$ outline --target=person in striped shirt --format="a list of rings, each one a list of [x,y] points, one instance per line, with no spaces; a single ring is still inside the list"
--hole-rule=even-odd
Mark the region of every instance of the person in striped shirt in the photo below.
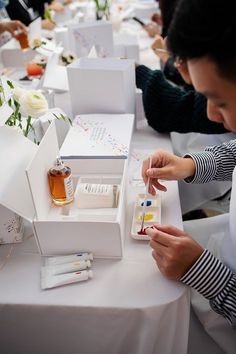
[[[150,245],[153,250],[152,254],[160,271],[170,279],[181,281],[194,289],[192,300],[193,308],[209,335],[217,342],[221,349],[228,353],[235,353],[236,341],[236,276],[236,139],[218,146],[207,147],[204,151],[188,154],[181,158],[161,150],[155,152],[152,156],[152,165],[149,169],[149,158],[143,162],[142,173],[145,184],[150,177],[149,192],[154,195],[157,189],[161,191],[167,190],[162,180],[184,180],[188,183],[203,183],[220,180],[232,180],[232,190],[230,206],[230,213],[211,218],[191,222],[194,235],[190,236],[187,226],[184,231],[170,225],[156,225],[146,230],[151,239]],[[168,45],[170,52],[176,57],[176,65],[185,78],[192,83],[196,90],[207,97],[207,117],[212,121],[222,123],[226,129],[236,133],[236,25],[234,17],[236,5],[234,0],[229,0],[226,4],[219,0],[181,0],[177,8],[168,33]],[[202,222],[204,227],[199,227]]]

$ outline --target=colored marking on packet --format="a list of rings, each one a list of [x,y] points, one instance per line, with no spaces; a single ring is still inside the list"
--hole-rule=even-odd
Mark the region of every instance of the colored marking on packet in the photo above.
[[[84,252],[80,252],[80,253],[68,255],[63,256],[47,257],[45,261],[45,265],[53,265],[67,263],[84,260],[93,260],[93,255],[92,253]]]
[[[91,270],[83,270],[78,272],[55,275],[50,275],[46,274],[43,276],[41,276],[41,289],[48,289],[60,286],[78,282],[88,280],[88,279],[93,277],[93,274]]]
[[[152,205],[152,204],[151,200],[147,200],[146,203],[146,205],[147,207]],[[144,204],[144,202],[142,202],[141,205],[142,207]]]

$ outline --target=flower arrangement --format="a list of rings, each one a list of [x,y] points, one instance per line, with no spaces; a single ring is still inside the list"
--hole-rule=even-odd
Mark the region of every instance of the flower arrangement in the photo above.
[[[20,131],[25,137],[29,137],[29,133],[33,134],[33,140],[36,144],[40,144],[39,143],[36,138],[34,126],[33,125],[35,120],[49,111],[48,103],[44,95],[38,90],[27,90],[19,87],[15,87],[11,81],[7,80],[7,84],[12,92],[12,97],[8,100],[7,104],[12,108],[13,112],[10,117],[6,120],[5,124],[14,128]],[[71,119],[63,114],[57,115],[53,113],[53,116],[57,119],[62,120],[71,124],[72,124]],[[0,84],[0,92],[4,94],[3,86]],[[0,107],[3,103],[2,98],[1,100]]]
[[[36,51],[38,54],[28,63],[26,67],[28,76],[35,76],[39,77],[44,73],[44,69],[46,68],[47,61],[47,57],[45,53],[54,51],[53,50],[53,48],[48,47],[48,40],[38,36],[33,38],[32,38],[29,44],[31,49]],[[41,53],[42,51],[43,49],[43,54]]]
[[[98,20],[103,19],[105,17],[108,21],[109,17],[109,1],[107,0],[94,0],[96,8],[96,15]]]
[[[56,23],[54,19],[55,17],[55,11],[47,7],[46,8],[44,12],[44,19],[48,20],[50,22],[55,25],[56,25]]]
[[[46,41],[44,40],[40,37],[36,37],[32,38],[29,44],[31,49],[35,50],[36,49],[41,47],[41,46],[46,44]]]
[[[40,54],[37,54],[32,60],[31,62],[36,64],[44,69],[46,68],[47,62],[47,58],[44,56]]]
[[[77,59],[77,57],[73,52],[69,51],[63,51],[60,57],[60,63],[65,66],[69,65],[70,64],[76,59]]]

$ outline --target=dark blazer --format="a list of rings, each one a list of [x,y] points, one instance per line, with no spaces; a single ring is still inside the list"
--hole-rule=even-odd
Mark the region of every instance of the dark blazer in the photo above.
[[[46,2],[50,4],[51,0],[20,0],[22,1],[14,0],[9,0],[9,4],[6,6],[6,10],[11,20],[19,20],[25,24],[27,26],[36,18],[40,16],[43,17],[44,11],[44,7]],[[27,8],[32,8],[34,12],[34,14],[33,18],[32,18],[27,10]]]

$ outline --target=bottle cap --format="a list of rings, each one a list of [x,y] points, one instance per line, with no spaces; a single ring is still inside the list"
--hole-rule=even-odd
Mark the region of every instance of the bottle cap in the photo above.
[[[54,164],[56,170],[59,170],[64,168],[64,163],[61,158],[62,157],[58,156],[57,157]]]

